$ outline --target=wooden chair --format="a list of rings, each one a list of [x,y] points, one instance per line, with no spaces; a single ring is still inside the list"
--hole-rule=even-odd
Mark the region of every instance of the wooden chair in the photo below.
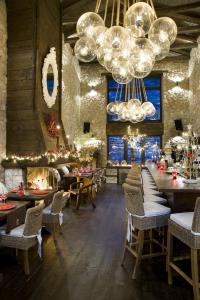
[[[161,242],[153,238],[152,229],[154,229],[166,226],[167,224],[171,209],[162,205],[152,202],[144,202],[141,189],[138,187],[131,186],[125,183],[124,182],[123,186],[125,194],[125,203],[127,218],[127,236],[125,244],[122,264],[124,263],[125,257],[127,250],[136,258],[136,260],[132,276],[133,280],[136,278],[139,266],[142,258],[151,258],[157,256],[166,255],[166,250],[164,246],[164,235]],[[150,244],[150,254],[143,254],[143,248],[144,242],[148,241]],[[152,253],[152,244],[155,243],[161,247],[161,252]],[[145,238],[145,234],[148,234],[149,238],[147,241]]]
[[[80,206],[81,202],[83,199],[83,197],[87,197],[88,199],[91,203],[94,209],[96,206],[93,201],[93,193],[94,183],[92,182],[88,184],[84,184],[83,182],[75,182],[70,185],[70,196],[73,195],[76,197],[76,209],[78,210]]]
[[[194,298],[196,300],[200,300],[200,294],[199,290],[200,286],[199,279],[199,271],[198,256],[200,248],[200,198],[197,198],[194,212],[175,213],[170,216],[168,227],[168,231],[167,248],[168,252],[167,259],[168,281],[169,285],[173,283],[173,271],[177,272],[180,275],[190,284],[191,284],[193,288]],[[185,273],[175,262],[189,258],[184,256],[174,257],[173,254],[173,237],[175,237],[182,242],[187,245],[190,249],[191,268],[192,278]]]
[[[30,275],[29,261],[28,254],[28,250],[37,244],[38,240],[37,239],[37,235],[40,234],[41,229],[42,225],[42,210],[44,206],[43,202],[39,205],[34,207],[27,210],[25,219],[25,223],[13,229],[8,233],[5,232],[7,231],[3,228],[5,227],[0,227],[0,246],[8,247],[12,248],[23,250],[24,254],[24,271],[26,275]]]
[[[42,223],[49,232],[52,232],[54,237],[55,237],[56,231],[57,229],[61,230],[61,228],[63,217],[62,208],[63,210],[63,195],[64,191],[60,191],[56,193],[55,192],[52,203],[48,206],[43,209],[42,218]]]

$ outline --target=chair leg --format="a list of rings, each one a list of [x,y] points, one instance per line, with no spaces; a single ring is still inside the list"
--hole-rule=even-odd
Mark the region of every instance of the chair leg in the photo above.
[[[150,228],[149,233],[150,247],[150,256],[153,252],[153,248],[152,250],[153,242],[153,230],[151,229]]]
[[[166,267],[168,274],[168,284],[171,285],[173,284],[173,279],[172,268],[170,267],[170,263],[173,259],[173,237],[168,229],[167,236],[167,252]]]
[[[127,252],[126,246],[127,244],[127,240],[125,236],[125,239],[123,253],[121,264],[123,266],[126,256]]]
[[[80,195],[77,195],[76,208],[78,211],[80,204]]]
[[[24,271],[26,275],[29,275],[30,274],[29,261],[28,254],[28,250],[24,250]]]
[[[53,239],[56,239],[56,225],[53,219],[52,226],[52,231]]]
[[[94,209],[95,207],[96,209],[96,206],[93,201],[93,195],[92,188],[89,192],[89,198],[91,199],[89,199]]]
[[[199,281],[198,264],[198,250],[196,249],[191,249],[191,262],[192,278],[193,286],[194,300],[200,300],[199,285]]]
[[[138,268],[141,262],[143,248],[144,240],[144,230],[139,230],[138,233],[138,247],[136,261],[133,272],[132,277],[132,279],[135,279],[137,274]]]

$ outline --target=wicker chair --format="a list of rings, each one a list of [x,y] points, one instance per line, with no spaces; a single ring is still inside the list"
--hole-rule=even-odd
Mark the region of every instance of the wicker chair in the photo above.
[[[43,202],[39,205],[34,207],[27,210],[25,219],[25,223],[13,229],[8,233],[6,233],[6,231],[4,227],[0,227],[0,246],[8,247],[10,248],[14,248],[17,250],[23,250],[24,254],[24,271],[26,275],[30,275],[29,261],[28,254],[28,250],[37,244],[37,239],[38,233],[41,239],[40,233],[42,225],[42,210],[44,206]]]
[[[134,186],[140,188],[141,188],[143,196],[144,202],[149,202],[147,201],[154,202],[155,202],[159,204],[167,204],[167,200],[165,198],[161,197],[151,194],[147,195],[148,194],[144,194],[142,183],[141,181],[136,180],[132,180],[128,178],[124,181],[128,184],[132,186]]]
[[[143,202],[143,198],[142,194],[141,189],[137,187],[131,186],[125,183],[123,186],[125,194],[125,204],[127,215],[128,224],[127,229],[127,239],[125,245],[123,259],[122,264],[123,264],[127,250],[136,258],[136,262],[134,268],[132,276],[133,279],[136,278],[137,272],[142,258],[149,258],[162,255],[166,255],[166,250],[164,244],[164,235],[161,243],[153,238],[153,234],[152,229],[162,227],[167,225],[168,220],[170,213],[170,209],[162,205],[156,203],[150,202]],[[148,233],[150,238],[149,240],[150,244],[150,254],[143,254],[143,247],[145,240],[145,233]],[[152,244],[155,242],[161,246],[161,252],[157,253],[152,253]]]
[[[49,232],[52,232],[54,237],[55,237],[56,230],[58,227],[60,231],[61,229],[62,222],[63,216],[62,210],[63,208],[63,191],[60,191],[56,193],[55,192],[52,203],[48,206],[43,209],[42,218],[42,223]]]
[[[194,212],[175,213],[171,215],[169,220],[168,227],[168,233],[167,246],[168,252],[167,259],[168,281],[169,285],[173,283],[172,270],[175,271],[185,279],[188,283],[192,285],[193,289],[194,297],[195,300],[200,300],[200,296],[199,287],[200,289],[199,276],[198,253],[200,249],[200,198],[197,198]],[[189,257],[173,257],[173,237],[175,237],[185,244],[190,248],[191,256],[190,255],[191,263],[192,278],[183,272],[180,267],[175,264],[176,260],[183,260]]]

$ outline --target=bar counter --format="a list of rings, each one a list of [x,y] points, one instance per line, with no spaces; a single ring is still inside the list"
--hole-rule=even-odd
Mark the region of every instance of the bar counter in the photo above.
[[[194,184],[192,184],[184,183],[184,179],[181,175],[177,175],[177,179],[173,179],[171,174],[167,174],[166,170],[162,170],[158,169],[155,163],[151,163],[149,161],[146,165],[154,180],[158,190],[168,195],[169,197],[169,202],[174,213],[175,212],[194,211],[195,202],[197,197],[200,197],[200,181]]]

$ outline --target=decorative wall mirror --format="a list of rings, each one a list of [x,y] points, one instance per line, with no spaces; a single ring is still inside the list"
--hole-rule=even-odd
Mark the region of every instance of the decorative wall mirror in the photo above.
[[[42,79],[43,93],[44,99],[48,107],[49,108],[50,108],[55,104],[58,91],[58,71],[56,59],[56,52],[54,47],[52,47],[44,60],[44,63],[42,71]]]

